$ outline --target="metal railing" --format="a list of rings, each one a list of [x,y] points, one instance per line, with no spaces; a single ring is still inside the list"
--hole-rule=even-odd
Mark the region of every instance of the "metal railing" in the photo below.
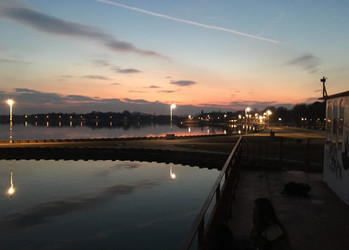
[[[181,247],[182,250],[195,248],[200,249],[207,249],[209,244],[211,233],[211,227],[214,224],[225,223],[232,215],[232,203],[235,198],[235,189],[237,188],[240,168],[242,136],[241,135],[226,161],[209,194],[202,206],[193,223],[186,239]],[[205,217],[209,216],[206,224],[205,222]],[[208,215],[211,207],[212,209],[211,213]],[[198,240],[195,242],[195,237]]]
[[[316,171],[322,171],[323,165],[324,152],[323,148],[325,142],[325,138],[306,138],[300,139],[277,137],[272,138],[268,137],[256,137],[254,138],[244,138],[242,160],[244,169],[282,170],[286,169],[289,170],[297,170],[309,172]]]

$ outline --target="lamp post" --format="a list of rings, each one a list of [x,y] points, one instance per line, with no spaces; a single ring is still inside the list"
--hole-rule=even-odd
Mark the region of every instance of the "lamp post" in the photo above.
[[[176,107],[176,104],[171,104],[170,109],[170,121],[172,122],[173,119],[172,118],[173,109],[177,108]]]
[[[268,128],[270,125],[270,115],[273,113],[269,110],[266,111],[266,112],[268,120]]]
[[[249,108],[248,106],[245,110],[246,124],[248,120],[248,114],[251,110],[250,106]]]
[[[13,103],[14,103],[12,99],[11,98],[7,100],[9,101],[7,101],[10,107],[10,136],[9,143],[12,143],[13,142],[12,137],[12,107]]]

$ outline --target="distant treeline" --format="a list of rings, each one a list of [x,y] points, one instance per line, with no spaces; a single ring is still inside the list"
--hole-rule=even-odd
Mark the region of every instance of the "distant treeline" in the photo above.
[[[94,111],[90,113],[83,114],[71,113],[54,113],[42,114],[20,115],[13,115],[13,123],[16,124],[24,123],[33,124],[40,126],[46,126],[48,122],[52,126],[67,126],[76,125],[82,123],[93,126],[97,123],[101,126],[110,126],[111,123],[114,126],[124,126],[131,123],[150,123],[165,124],[170,122],[170,115],[163,115],[149,114],[138,112],[130,112],[126,110],[122,112],[98,112]],[[255,114],[262,115],[268,110],[272,111],[269,117],[270,123],[295,126],[320,127],[324,125],[325,113],[325,103],[321,102],[315,102],[311,104],[297,104],[291,110],[284,107],[269,106],[262,110],[257,110],[252,107],[249,113],[251,116],[255,116]],[[204,122],[217,123],[223,123],[238,119],[238,117],[245,116],[246,114],[245,109],[232,112],[204,112],[191,116],[196,120],[204,118]],[[4,124],[9,122],[9,115],[0,115],[0,123]],[[178,116],[173,116],[174,122],[183,120],[188,118],[188,115],[180,117]]]
[[[132,112],[127,111],[119,112],[98,112],[94,111],[90,113],[81,114],[73,113],[52,113],[42,114],[20,115],[13,115],[13,123],[18,124],[25,123],[34,124],[40,126],[46,126],[47,122],[52,126],[71,126],[71,124],[76,125],[82,123],[93,126],[97,123],[101,126],[110,126],[111,123],[116,126],[116,125],[123,126],[128,123],[149,122],[154,122],[160,124],[169,122],[169,116],[163,115],[154,115],[137,112]],[[9,123],[9,115],[0,115],[0,124]]]
[[[253,118],[255,114],[262,115],[269,110],[272,112],[269,118],[270,123],[282,125],[298,126],[307,127],[312,127],[323,128],[325,123],[326,113],[326,104],[323,102],[315,102],[311,104],[299,104],[295,105],[292,109],[288,109],[283,107],[268,106],[262,110],[258,110],[251,107],[249,113]],[[230,119],[238,119],[239,116],[243,117],[247,114],[245,110],[240,110],[235,112],[230,112],[224,113],[220,112],[202,113],[201,116],[209,116],[211,121],[221,121],[225,114],[225,120]]]

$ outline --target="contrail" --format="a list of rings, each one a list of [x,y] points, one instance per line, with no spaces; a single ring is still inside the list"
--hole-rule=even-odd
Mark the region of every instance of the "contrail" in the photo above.
[[[246,37],[250,38],[269,42],[277,44],[281,43],[280,42],[270,39],[241,32],[234,30],[221,27],[212,25],[209,25],[192,21],[169,16],[162,14],[142,9],[123,4],[117,2],[113,2],[108,0],[95,0],[95,1],[127,9],[145,14],[170,20],[184,23],[209,29],[227,32]]]

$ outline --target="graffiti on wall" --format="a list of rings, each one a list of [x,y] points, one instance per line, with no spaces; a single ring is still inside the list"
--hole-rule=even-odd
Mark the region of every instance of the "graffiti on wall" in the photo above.
[[[344,135],[344,143],[342,153],[342,165],[345,170],[348,170],[349,168],[349,129],[347,126]]]
[[[337,179],[342,179],[342,172],[345,171],[349,171],[349,128],[348,126],[344,126],[343,140],[341,140],[340,144],[339,142],[333,143],[332,141],[328,141],[326,144],[325,149],[325,158],[326,166],[335,174]]]

